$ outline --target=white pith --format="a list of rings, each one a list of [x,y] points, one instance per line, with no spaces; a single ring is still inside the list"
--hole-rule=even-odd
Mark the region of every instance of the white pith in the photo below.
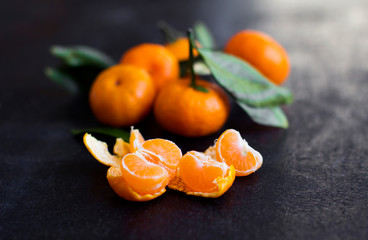
[[[127,154],[122,160],[122,168],[123,168],[127,171],[132,175],[143,179],[160,179],[162,175],[154,176],[145,176],[137,175],[129,169],[126,165],[124,160],[129,154]],[[152,166],[157,166],[161,167],[164,171],[165,172],[168,174],[167,170],[164,168],[156,164],[150,162],[146,160],[142,153],[138,152],[134,152],[136,153],[129,153],[137,156],[147,164],[147,165]]]

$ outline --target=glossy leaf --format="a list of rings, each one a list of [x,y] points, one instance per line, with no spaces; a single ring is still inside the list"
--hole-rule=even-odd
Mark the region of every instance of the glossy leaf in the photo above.
[[[102,70],[101,68],[89,67],[78,67],[62,66],[57,68],[47,68],[44,73],[53,81],[62,87],[68,92],[73,94],[78,93],[88,93],[90,86],[97,76]]]
[[[206,25],[202,22],[197,22],[194,26],[194,31],[196,38],[199,42],[203,48],[215,49],[215,41],[210,31]]]
[[[184,36],[184,34],[180,32],[168,24],[167,22],[163,21],[159,21],[157,24],[158,29],[159,29],[162,34],[165,43],[172,43],[176,41],[179,38]]]
[[[240,107],[250,116],[253,121],[259,124],[264,125],[283,128],[288,128],[289,124],[286,115],[285,115],[280,107],[258,108],[253,108],[241,102],[237,102]]]
[[[122,138],[124,141],[129,142],[129,138],[130,134],[126,131],[119,128],[88,128],[84,129],[72,129],[71,131],[73,135],[78,135],[88,133],[96,133],[105,135],[117,138]]]
[[[69,74],[65,71],[61,69],[53,68],[49,67],[45,69],[45,75],[51,79],[53,81],[62,87],[68,92],[73,94],[77,93],[79,89],[77,81]]]
[[[88,66],[89,67],[98,67],[102,69],[109,67],[115,64],[115,63],[110,57],[98,50],[90,47],[82,46],[69,47],[59,46],[52,46],[50,50],[51,54],[63,61],[66,65],[74,67]]]
[[[199,48],[198,50],[204,61],[208,66],[212,74],[217,81],[222,86],[238,100],[252,107],[269,107],[278,106],[282,104],[288,104],[292,102],[293,97],[291,92],[285,88],[277,86],[271,82],[250,65],[244,61],[236,57],[222,52]]]

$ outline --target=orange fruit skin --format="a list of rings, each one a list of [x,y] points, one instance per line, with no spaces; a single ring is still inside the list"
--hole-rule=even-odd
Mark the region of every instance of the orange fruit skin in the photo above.
[[[234,35],[227,43],[224,50],[227,53],[238,57],[246,61],[252,65],[262,73],[266,77],[275,84],[280,85],[285,81],[289,73],[290,68],[289,59],[287,53],[281,45],[275,40],[266,34],[265,33],[253,30],[243,30]]]
[[[159,91],[162,87],[168,83],[176,80],[179,76],[179,66],[177,58],[167,49],[163,46],[158,44],[143,43],[130,49],[123,55],[120,64],[129,64],[134,65],[140,67],[144,69],[149,73],[152,78],[156,88]]]
[[[184,37],[181,37],[176,40],[176,41],[165,45],[165,46],[170,52],[174,54],[174,55],[178,60],[179,61],[184,61],[188,59],[189,59],[189,43],[188,38]],[[198,54],[197,50],[193,49],[193,54],[195,58]],[[198,42],[197,44],[198,48],[200,45]]]
[[[134,125],[144,118],[149,112],[152,106],[155,95],[154,85],[148,73],[144,70],[134,66],[124,65],[118,65],[107,69],[98,75],[91,87],[89,95],[89,101],[92,111],[97,119],[101,122],[108,125],[119,127]]]
[[[136,192],[129,186],[122,173],[120,167],[110,167],[107,172],[107,179],[110,186],[117,195],[129,201],[135,201],[140,202],[149,201],[154,199],[162,195],[166,191],[165,187],[160,190],[159,192],[152,194],[140,194]]]
[[[167,130],[176,134],[188,137],[195,137],[204,136],[218,131],[226,121],[229,114],[229,105],[228,98],[222,89],[215,84],[198,79],[196,84],[206,88],[210,91],[206,93],[196,90],[189,85],[190,83],[189,79],[181,79],[166,86],[158,95],[154,105],[154,114],[157,121],[161,126]]]

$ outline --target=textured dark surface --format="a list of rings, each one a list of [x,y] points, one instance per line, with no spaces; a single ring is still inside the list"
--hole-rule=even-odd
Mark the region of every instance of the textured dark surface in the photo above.
[[[1,63],[0,112],[0,239],[186,239],[190,238],[217,239],[232,238],[241,239],[368,239],[368,233],[368,56],[368,1],[294,1],[290,0],[244,1],[136,1],[132,3],[92,1],[41,1],[2,1],[0,9],[0,59]],[[168,190],[162,197],[147,203],[128,202],[116,196],[108,185],[105,176],[107,168],[99,164],[85,149],[80,138],[73,138],[68,130],[74,128],[98,126],[83,99],[70,96],[43,76],[44,67],[58,64],[47,52],[51,44],[81,44],[96,47],[118,59],[127,48],[142,42],[159,42],[161,38],[154,25],[161,18],[183,31],[199,19],[205,21],[212,30],[219,46],[223,45],[231,35],[243,28],[254,28],[267,32],[284,45],[290,56],[292,71],[286,86],[295,92],[295,102],[285,108],[290,121],[290,129],[284,130],[257,126],[235,105],[225,128],[237,128],[253,147],[264,155],[264,165],[256,174],[236,180],[231,189],[219,199],[203,199]],[[199,139],[185,139],[166,133],[150,118],[138,126],[146,137],[166,137],[177,142],[184,152],[191,149],[204,150],[219,134]]]

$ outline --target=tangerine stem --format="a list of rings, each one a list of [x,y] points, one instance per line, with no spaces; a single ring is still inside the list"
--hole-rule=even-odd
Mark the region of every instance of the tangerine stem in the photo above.
[[[187,30],[187,35],[189,43],[189,69],[191,77],[191,82],[190,86],[195,89],[199,91],[206,92],[208,92],[208,89],[205,88],[196,84],[196,81],[194,69],[194,57],[193,50],[195,42],[194,40],[192,28]]]

